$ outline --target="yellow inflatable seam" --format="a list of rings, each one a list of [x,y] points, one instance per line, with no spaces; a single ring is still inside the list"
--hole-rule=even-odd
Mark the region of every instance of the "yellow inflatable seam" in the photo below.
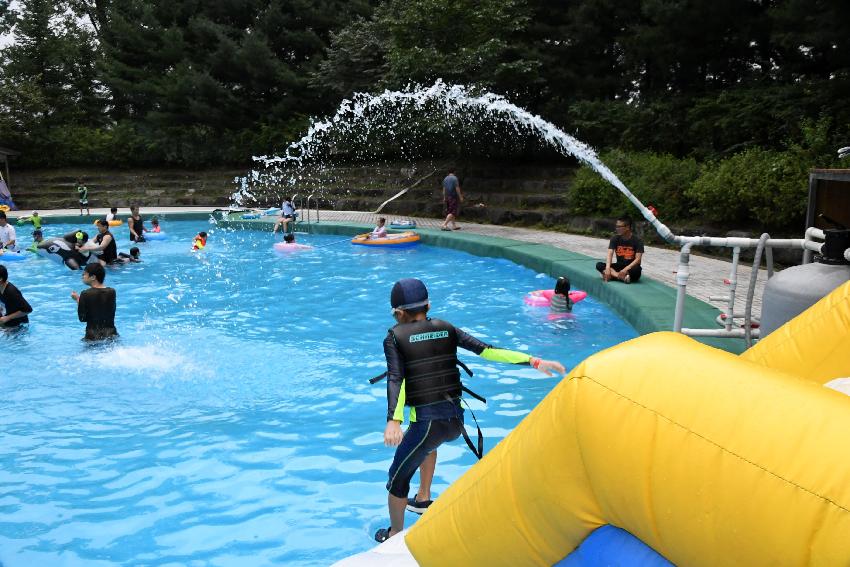
[[[665,415],[623,394],[588,376],[582,377],[607,390],[617,396],[649,412],[679,428],[710,444],[724,452],[754,467],[759,469],[781,481],[824,501],[844,512],[850,514],[850,510],[826,496],[802,486],[789,479],[785,478],[763,466],[748,459],[732,451],[699,433],[679,423]]]

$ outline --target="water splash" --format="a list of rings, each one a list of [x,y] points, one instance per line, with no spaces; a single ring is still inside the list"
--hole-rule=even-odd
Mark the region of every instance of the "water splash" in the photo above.
[[[377,95],[359,93],[343,101],[333,117],[327,120],[314,122],[303,137],[290,145],[283,156],[255,156],[254,159],[264,170],[254,170],[246,178],[236,178],[239,188],[232,197],[235,204],[241,206],[251,199],[255,199],[254,188],[263,186],[283,189],[296,187],[304,177],[304,171],[315,157],[325,152],[341,136],[364,144],[371,134],[385,132],[392,133],[401,127],[407,111],[426,112],[430,118],[455,121],[463,117],[484,117],[512,127],[517,133],[531,133],[563,155],[575,157],[589,166],[626,196],[665,239],[670,240],[673,234],[647,209],[600,159],[591,147],[564,132],[553,124],[511,103],[502,96],[491,93],[476,95],[463,85],[447,85],[439,79],[433,86],[402,91],[386,91]]]

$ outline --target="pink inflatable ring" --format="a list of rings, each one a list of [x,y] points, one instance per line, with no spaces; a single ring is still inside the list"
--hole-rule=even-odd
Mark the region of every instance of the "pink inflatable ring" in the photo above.
[[[288,253],[297,251],[302,250],[309,250],[313,248],[312,246],[302,244],[294,242],[289,243],[287,242],[278,242],[273,245],[274,250],[278,252]]]
[[[530,292],[524,298],[525,303],[531,306],[538,307],[550,307],[552,296],[554,295],[554,291],[550,289],[545,290],[538,290]],[[575,290],[569,292],[569,297],[573,304],[581,301],[587,297],[587,292]]]

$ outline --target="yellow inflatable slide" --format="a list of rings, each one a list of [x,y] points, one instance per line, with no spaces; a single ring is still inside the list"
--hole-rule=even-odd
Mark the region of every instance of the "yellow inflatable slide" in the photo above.
[[[590,357],[572,371],[513,432],[445,492],[407,533],[404,541],[417,562],[422,566],[469,565],[506,566],[553,565],[567,556],[595,529],[607,524],[626,530],[676,565],[850,565],[850,397],[822,386],[825,382],[850,375],[850,281],[739,357],[708,347],[677,333],[656,333],[635,339]]]

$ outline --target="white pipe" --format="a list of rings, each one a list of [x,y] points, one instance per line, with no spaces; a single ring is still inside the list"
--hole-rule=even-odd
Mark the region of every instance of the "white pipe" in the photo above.
[[[740,247],[733,247],[733,256],[730,274],[730,286],[727,307],[728,318],[725,323],[726,330],[729,331],[732,329],[733,321],[733,317],[735,306],[735,300],[737,284],[737,272],[740,254]]]
[[[808,242],[813,240],[816,238],[821,240],[825,240],[825,235],[824,231],[815,227],[809,227],[806,231],[804,240]],[[811,263],[812,259],[812,251],[805,247],[802,262],[802,264],[806,264]]]
[[[725,329],[698,329],[682,328],[680,332],[685,335],[695,337],[735,338],[745,338],[745,329],[741,328],[734,328],[730,331],[726,331]],[[760,329],[756,328],[750,330],[750,334],[751,338],[758,338],[760,335]]]
[[[674,316],[674,322],[673,331],[680,332],[682,328],[684,313],[684,307],[686,296],[686,289],[689,276],[689,256],[692,243],[685,243],[682,247],[680,254],[680,262],[677,271],[677,295]]]
[[[825,239],[825,234],[823,230],[815,227],[809,227],[805,233],[805,239],[810,240],[816,238],[821,240]]]

